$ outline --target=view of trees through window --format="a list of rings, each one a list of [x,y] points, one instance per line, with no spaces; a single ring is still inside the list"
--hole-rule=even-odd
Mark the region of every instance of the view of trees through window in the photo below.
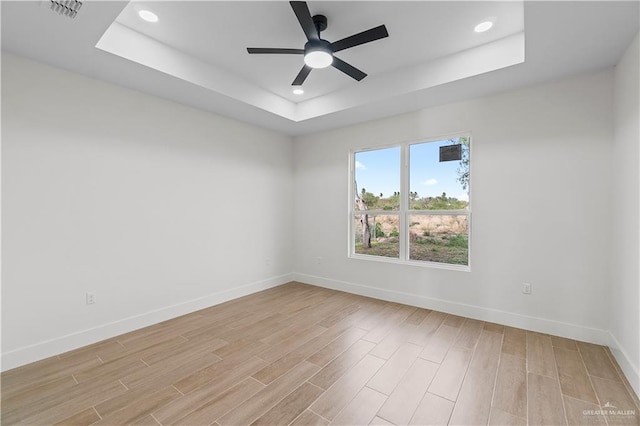
[[[470,137],[463,136],[445,140],[405,145],[388,148],[364,151],[354,153],[354,189],[353,220],[351,228],[354,253],[407,260],[424,261],[452,264],[468,265],[469,251],[469,195]],[[460,144],[460,155],[447,158],[440,158],[441,147],[451,147]],[[406,197],[401,196],[403,188],[406,192]]]

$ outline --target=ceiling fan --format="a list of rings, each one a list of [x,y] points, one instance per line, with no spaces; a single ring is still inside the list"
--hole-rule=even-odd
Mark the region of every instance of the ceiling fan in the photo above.
[[[336,52],[384,38],[389,36],[384,24],[331,43],[321,38],[319,34],[327,28],[327,18],[323,15],[312,16],[305,1],[290,1],[291,6],[308,40],[303,49],[281,48],[247,48],[248,54],[289,54],[304,55],[305,64],[292,83],[293,86],[301,86],[313,68],[324,68],[331,65],[358,81],[362,80],[367,74],[333,55]]]

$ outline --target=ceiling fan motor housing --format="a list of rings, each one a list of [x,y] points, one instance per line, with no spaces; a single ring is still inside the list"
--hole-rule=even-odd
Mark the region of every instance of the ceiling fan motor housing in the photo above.
[[[323,51],[328,53],[333,54],[333,50],[331,47],[331,43],[322,39],[317,40],[310,40],[305,44],[304,48],[305,54],[306,54],[312,51]]]
[[[318,32],[318,34],[323,31],[327,28],[327,17],[323,15],[317,14],[319,15],[314,15],[312,18],[314,24]]]

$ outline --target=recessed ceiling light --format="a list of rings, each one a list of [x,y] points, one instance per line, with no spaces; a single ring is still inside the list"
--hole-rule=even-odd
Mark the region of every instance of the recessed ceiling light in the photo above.
[[[304,94],[304,90],[301,88],[294,88],[293,90],[293,94],[297,95],[301,95]]]
[[[492,28],[494,24],[493,23],[492,21],[484,21],[475,26],[474,31],[478,33],[486,32],[487,31]]]
[[[142,19],[148,22],[152,22],[153,23],[158,22],[159,18],[156,14],[148,10],[141,10],[137,13]]]

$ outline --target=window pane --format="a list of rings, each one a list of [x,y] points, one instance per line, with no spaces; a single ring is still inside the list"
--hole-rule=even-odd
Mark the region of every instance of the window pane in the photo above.
[[[400,194],[400,147],[395,147],[384,149],[359,152],[355,153],[355,184],[354,189],[356,193],[354,197],[355,201],[354,210],[398,210]]]
[[[353,228],[354,232],[355,253],[362,254],[395,258],[399,258],[399,218],[398,214],[386,215],[355,214],[354,217],[354,224]]]
[[[410,166],[409,170],[410,182],[410,209],[419,210],[459,210],[468,209],[469,157],[469,137],[459,137],[446,140],[410,145]],[[461,155],[459,160],[440,161],[440,147],[447,147],[460,144]]]
[[[411,260],[418,260],[454,264],[468,265],[468,258],[469,244],[468,240],[469,230],[467,215],[409,215],[409,255]]]

